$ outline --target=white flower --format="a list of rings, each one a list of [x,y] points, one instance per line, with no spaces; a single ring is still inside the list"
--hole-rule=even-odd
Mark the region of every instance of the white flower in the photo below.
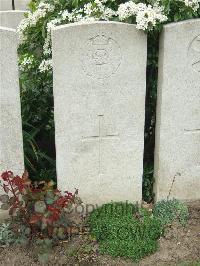
[[[163,8],[158,5],[158,3],[155,3],[154,6],[148,5],[141,3],[135,4],[134,2],[130,1],[128,2],[120,5],[118,10],[117,13],[119,17],[120,20],[122,21],[132,16],[136,17],[137,28],[140,29],[144,30],[151,29],[156,26],[157,23],[166,21],[167,19],[163,12]]]
[[[19,61],[19,69],[22,71],[24,71],[32,68],[33,67],[34,57],[33,55],[29,56],[28,54],[27,57],[26,55],[20,63]]]
[[[47,36],[46,36],[43,48],[43,54],[46,55],[50,55],[51,53],[51,29],[57,25],[58,25],[63,21],[60,19],[53,19],[55,20],[51,20],[48,24],[47,22]]]
[[[92,7],[92,3],[87,3],[89,4],[85,4],[84,7],[84,13],[89,16],[91,15],[94,10],[93,5]]]
[[[109,20],[111,18],[115,16],[117,16],[117,12],[116,12],[110,8],[105,8],[103,13],[100,18],[102,19]]]
[[[26,38],[24,33],[27,28],[35,26],[40,19],[45,17],[49,12],[53,12],[55,8],[54,6],[47,3],[41,2],[38,6],[38,7],[35,12],[31,13],[29,10],[27,13],[27,18],[23,19],[19,25],[17,31],[19,33],[19,37],[21,41],[24,41]]]
[[[144,30],[151,29],[156,26],[157,23],[159,22],[163,22],[167,20],[167,18],[163,13],[163,8],[159,7],[156,3],[153,7],[150,5],[147,6],[146,9],[144,9],[138,10],[136,17],[137,28],[140,29]]]
[[[64,10],[61,14],[61,19],[64,20],[68,19],[68,18],[70,14],[68,11],[69,10]]]
[[[181,0],[181,2],[184,2],[185,6],[192,8],[195,12],[196,11],[199,9],[200,5],[200,0]]]
[[[39,71],[42,73],[46,72],[52,69],[52,59],[46,59],[48,60],[43,60],[40,65],[39,67]]]
[[[119,21],[120,19],[121,21],[126,19],[127,18],[131,16],[135,16],[136,15],[138,10],[137,6],[138,5],[131,1],[127,2],[123,4],[120,4],[118,9],[117,13],[119,17]]]

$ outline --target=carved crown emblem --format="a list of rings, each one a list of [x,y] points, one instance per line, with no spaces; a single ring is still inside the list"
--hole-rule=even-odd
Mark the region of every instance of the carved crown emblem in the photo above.
[[[97,37],[91,39],[93,45],[108,45],[109,43],[109,37],[108,39],[105,35],[101,34],[99,35],[95,36]]]

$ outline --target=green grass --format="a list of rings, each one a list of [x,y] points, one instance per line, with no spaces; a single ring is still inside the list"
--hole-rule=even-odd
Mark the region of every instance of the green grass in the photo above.
[[[158,247],[157,241],[162,233],[162,227],[161,223],[158,219],[153,217],[148,211],[137,206],[132,204],[124,203],[114,203],[106,204],[92,212],[88,220],[90,228],[91,235],[96,238],[99,243],[101,253],[110,255],[114,257],[124,257],[129,258],[135,261],[156,251]]]

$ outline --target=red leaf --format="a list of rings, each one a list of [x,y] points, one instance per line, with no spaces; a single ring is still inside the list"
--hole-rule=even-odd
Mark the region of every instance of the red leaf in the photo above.
[[[50,205],[48,207],[48,211],[55,212],[59,211],[54,207]]]
[[[29,223],[32,224],[36,223],[42,219],[42,215],[32,215],[32,217],[30,219]]]
[[[48,216],[47,223],[50,224],[51,224],[56,221],[59,220],[60,216],[59,212],[54,212],[49,218]]]
[[[1,177],[4,181],[8,181],[10,177],[14,176],[13,175],[13,172],[9,171],[5,171],[7,172],[2,173]]]
[[[20,176],[16,176],[12,179],[11,183],[12,181],[12,185],[13,183],[17,188],[18,186],[19,191],[21,192],[24,188],[24,183],[22,179],[23,178],[18,177]]]

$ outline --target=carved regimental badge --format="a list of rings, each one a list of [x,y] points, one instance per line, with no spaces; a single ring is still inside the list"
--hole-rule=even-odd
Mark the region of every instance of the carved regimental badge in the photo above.
[[[194,69],[193,70],[200,73],[200,35],[199,35],[195,37],[192,41],[189,46],[188,53],[188,57],[190,66]]]
[[[83,69],[86,75],[98,79],[104,79],[109,77],[113,74],[116,73],[121,63],[121,50],[119,44],[113,39],[109,37],[108,37],[104,34],[99,34],[94,37],[89,39],[86,43],[84,51],[81,58]]]

